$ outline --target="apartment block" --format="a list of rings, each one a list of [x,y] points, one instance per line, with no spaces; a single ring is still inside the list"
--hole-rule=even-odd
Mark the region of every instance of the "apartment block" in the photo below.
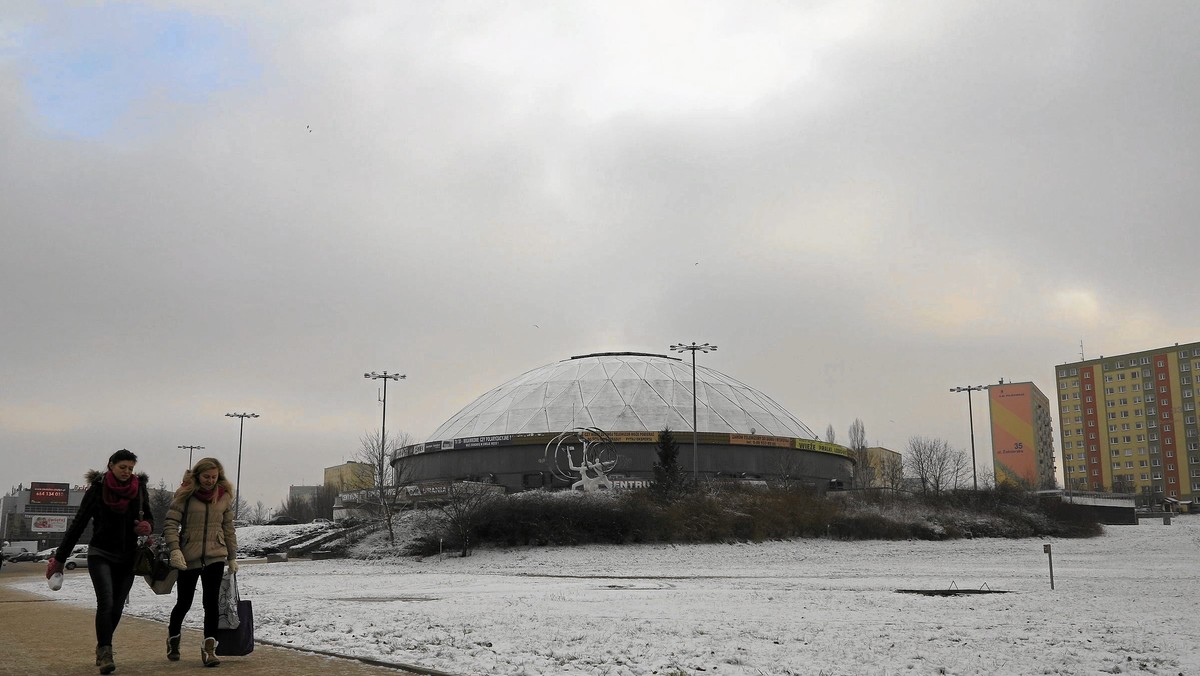
[[[1046,395],[1031,382],[1001,383],[987,387],[990,411],[993,460],[997,484],[1006,482],[1032,490],[1056,488],[1055,460],[1052,411],[1050,402]]]
[[[1065,485],[1070,489],[1139,494],[1150,503],[1190,502],[1200,491],[1200,429],[1197,425],[1196,402],[1197,385],[1193,374],[1200,375],[1200,343],[1192,343],[1058,365],[1056,376]]]

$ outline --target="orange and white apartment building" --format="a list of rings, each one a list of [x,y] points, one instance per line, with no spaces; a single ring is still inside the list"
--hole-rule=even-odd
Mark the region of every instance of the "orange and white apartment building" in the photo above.
[[[1197,424],[1196,395],[1200,388],[1200,343],[1192,343],[1058,365],[1056,376],[1065,487],[1069,489],[1140,494],[1152,502],[1189,503],[1200,491],[1200,428]]]

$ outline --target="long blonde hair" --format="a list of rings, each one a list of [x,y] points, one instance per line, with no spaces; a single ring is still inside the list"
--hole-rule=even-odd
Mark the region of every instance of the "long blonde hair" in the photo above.
[[[216,485],[220,487],[226,492],[232,495],[234,491],[234,486],[226,477],[223,465],[216,458],[206,457],[197,461],[191,470],[185,472],[181,485],[175,493],[174,500],[183,501],[191,497],[199,487],[199,483],[196,477],[215,468],[218,472],[218,480]]]

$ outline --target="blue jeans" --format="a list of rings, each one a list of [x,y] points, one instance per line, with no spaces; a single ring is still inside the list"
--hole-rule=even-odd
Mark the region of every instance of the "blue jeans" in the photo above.
[[[177,601],[171,612],[168,628],[168,637],[180,634],[183,619],[192,605],[198,580],[203,583],[202,602],[204,614],[204,637],[215,637],[218,628],[219,618],[219,592],[224,570],[224,560],[203,567],[179,572],[176,585]]]
[[[89,575],[92,581],[97,601],[95,624],[97,646],[111,646],[113,634],[122,616],[123,609],[134,579],[132,561],[124,563],[111,561],[98,555],[87,557]]]

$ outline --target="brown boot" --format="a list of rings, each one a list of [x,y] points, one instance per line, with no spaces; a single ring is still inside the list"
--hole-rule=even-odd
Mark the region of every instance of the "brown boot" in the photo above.
[[[113,660],[112,646],[101,646],[97,648],[97,658],[96,663],[99,668],[99,674],[109,674],[116,670],[116,666]]]
[[[207,637],[203,640],[201,652],[202,662],[205,667],[215,667],[221,663],[215,652],[217,641],[211,637]]]

